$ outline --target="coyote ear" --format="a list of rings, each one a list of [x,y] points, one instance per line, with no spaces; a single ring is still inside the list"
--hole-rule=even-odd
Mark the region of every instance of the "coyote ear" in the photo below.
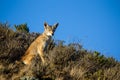
[[[47,29],[48,24],[45,22],[44,24],[44,28]]]
[[[54,24],[52,28],[53,28],[54,31],[57,27],[58,27],[59,23],[55,23],[57,24]]]

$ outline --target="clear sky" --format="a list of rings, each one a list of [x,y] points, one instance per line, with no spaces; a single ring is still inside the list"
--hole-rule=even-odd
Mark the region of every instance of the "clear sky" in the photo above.
[[[45,21],[52,25],[53,24],[57,22],[60,24],[56,32],[55,31],[55,36],[54,36],[56,40],[63,40],[67,43],[74,42],[80,42],[83,46],[85,49],[94,51],[95,50],[100,52],[106,56],[112,56],[118,60],[120,61],[120,0],[0,0],[0,22],[4,22],[8,21],[11,26],[15,25],[13,24],[18,24],[27,23],[30,29],[30,32],[43,32],[44,28],[43,29],[43,24]]]

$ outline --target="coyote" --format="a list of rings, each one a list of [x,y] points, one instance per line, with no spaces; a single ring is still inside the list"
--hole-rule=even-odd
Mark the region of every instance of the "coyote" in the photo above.
[[[44,51],[50,40],[52,36],[53,36],[56,29],[58,25],[58,23],[57,23],[52,26],[48,25],[45,21],[44,25],[44,29],[45,29],[43,33],[36,38],[35,41],[33,41],[25,53],[25,54],[21,59],[22,62],[27,65],[30,64],[30,63],[34,56],[38,54],[39,55],[41,59],[43,64],[45,63],[44,56]]]

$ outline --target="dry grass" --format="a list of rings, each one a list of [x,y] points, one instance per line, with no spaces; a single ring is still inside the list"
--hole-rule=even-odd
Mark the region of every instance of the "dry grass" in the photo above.
[[[42,65],[41,63],[41,59],[37,56],[33,59],[32,64],[29,66],[27,66],[23,64],[20,62],[19,61],[21,57],[24,53],[30,44],[39,34],[37,33],[32,33],[16,32],[9,28],[9,25],[5,24],[0,24],[0,80],[119,80],[120,78],[120,62],[117,61],[112,58],[108,58],[95,51],[91,52],[84,49],[83,49],[81,45],[77,43],[73,43],[66,45],[64,45],[63,41],[57,41],[51,40],[51,42],[48,46],[47,49],[46,53],[45,51],[46,57],[47,65]]]

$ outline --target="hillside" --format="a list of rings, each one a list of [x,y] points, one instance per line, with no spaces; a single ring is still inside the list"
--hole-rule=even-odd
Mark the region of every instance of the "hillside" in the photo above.
[[[120,80],[120,62],[116,61],[114,58],[110,57],[106,57],[98,52],[96,51],[89,51],[81,47],[83,46],[78,43],[71,43],[67,45],[64,44],[64,41],[56,40],[51,40],[51,41],[45,52],[46,57],[47,65],[42,65],[41,63],[41,59],[37,56],[33,59],[32,63],[30,66],[26,66],[20,62],[19,61],[21,57],[22,56],[23,56],[26,50],[31,43],[38,35],[41,35],[38,33],[29,33],[29,31],[27,28],[24,32],[24,30],[17,30],[15,31],[9,28],[11,27],[7,24],[0,23],[0,80]],[[27,32],[25,31],[28,30]]]

